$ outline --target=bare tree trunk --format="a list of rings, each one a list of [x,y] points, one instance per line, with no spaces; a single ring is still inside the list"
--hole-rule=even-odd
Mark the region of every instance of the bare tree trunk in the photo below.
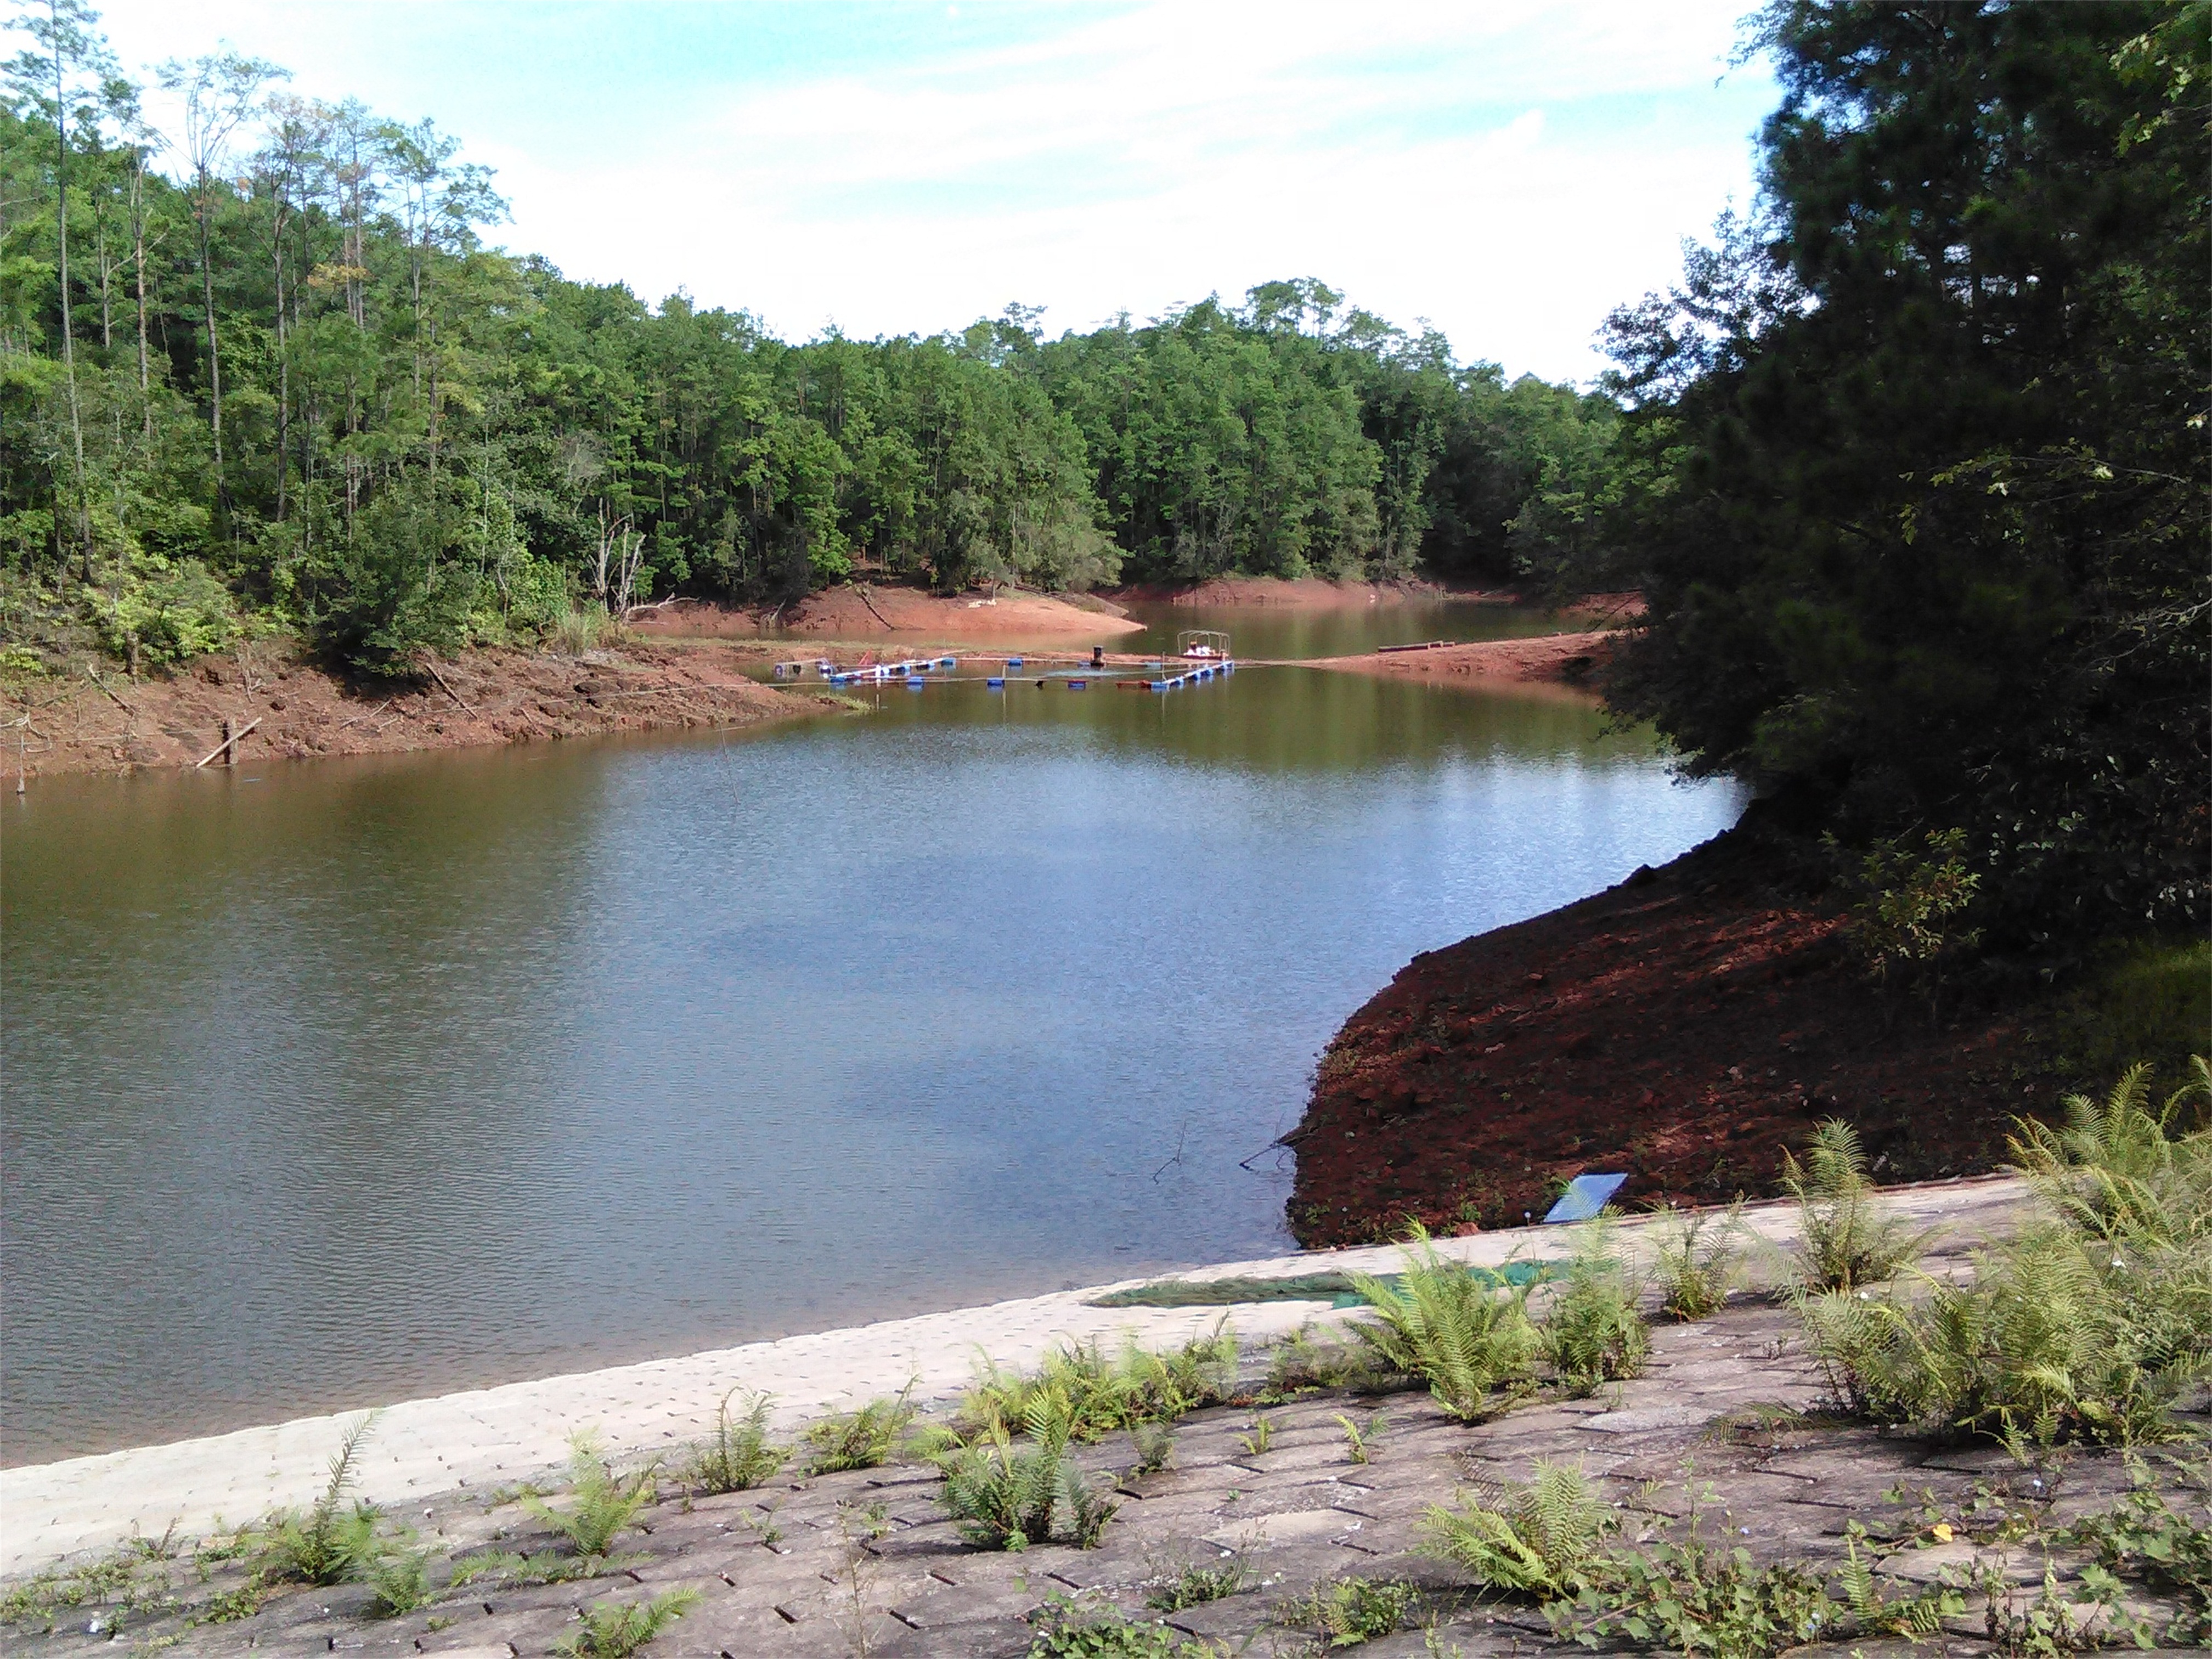
[[[210,181],[203,172],[196,211],[203,281],[211,395],[211,429],[218,495],[224,494],[222,403],[217,319],[214,301],[208,220],[212,210]]]

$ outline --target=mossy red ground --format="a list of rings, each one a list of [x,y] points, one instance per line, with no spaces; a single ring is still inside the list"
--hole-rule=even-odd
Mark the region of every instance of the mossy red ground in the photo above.
[[[1626,1172],[1620,1203],[1711,1202],[1775,1192],[1785,1149],[1800,1146],[1819,1119],[1838,1115],[1859,1126],[1878,1178],[1891,1182],[1984,1171],[1999,1163],[2016,1114],[2052,1107],[2059,1090],[2033,1038],[2038,1007],[2020,1000],[1946,1004],[1933,1024],[1924,1000],[1883,994],[1848,948],[1842,898],[1825,884],[1817,854],[1755,816],[1743,826],[1670,863],[1576,904],[1419,957],[1347,1022],[1322,1057],[1306,1115],[1287,1140],[1297,1161],[1288,1221],[1303,1245],[1324,1247],[1396,1236],[1412,1218],[1438,1230],[1516,1224],[1547,1209],[1561,1181],[1586,1170]]]

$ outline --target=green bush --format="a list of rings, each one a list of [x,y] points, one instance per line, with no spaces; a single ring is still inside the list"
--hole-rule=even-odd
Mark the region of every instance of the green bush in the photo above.
[[[746,1411],[739,1417],[732,1419],[730,1404],[740,1390],[733,1389],[726,1394],[719,1407],[715,1437],[694,1449],[685,1470],[685,1483],[707,1494],[720,1494],[754,1488],[774,1478],[792,1455],[792,1448],[770,1445],[768,1436],[770,1397],[764,1394],[750,1394]]]
[[[1571,1600],[1603,1573],[1603,1541],[1618,1526],[1607,1506],[1592,1492],[1580,1468],[1539,1459],[1530,1482],[1507,1493],[1486,1494],[1488,1501],[1464,1501],[1455,1509],[1431,1506],[1423,1523],[1424,1552],[1456,1563],[1483,1587],[1547,1601]]]
[[[334,1584],[355,1576],[362,1555],[374,1541],[376,1511],[366,1504],[347,1504],[345,1495],[357,1480],[359,1452],[378,1415],[370,1412],[353,1421],[329,1463],[330,1475],[325,1489],[304,1516],[284,1510],[275,1511],[263,1524],[264,1542],[256,1577],[267,1583],[296,1583],[320,1586]]]
[[[1355,1273],[1353,1285],[1371,1305],[1372,1317],[1353,1322],[1349,1328],[1366,1348],[1376,1370],[1427,1382],[1434,1399],[1455,1418],[1470,1422],[1486,1418],[1532,1389],[1538,1334],[1527,1313],[1528,1286],[1504,1285],[1439,1256],[1425,1230],[1417,1227],[1401,1252],[1404,1270],[1395,1284]]]
[[[684,1616],[700,1598],[697,1590],[686,1589],[669,1591],[641,1603],[597,1603],[585,1611],[578,1632],[556,1645],[555,1651],[573,1659],[624,1659],[653,1639],[666,1625]]]
[[[520,1500],[530,1513],[562,1534],[580,1561],[605,1560],[618,1536],[635,1526],[637,1516],[654,1501],[658,1467],[649,1466],[628,1477],[618,1476],[601,1453],[597,1436],[584,1431],[571,1437],[571,1507],[558,1510],[535,1495],[525,1493]]]
[[[1796,1279],[1806,1291],[1845,1291],[1887,1283],[1918,1255],[1933,1236],[1933,1230],[1915,1232],[1885,1209],[1867,1172],[1856,1130],[1842,1120],[1828,1119],[1817,1125],[1802,1164],[1785,1150],[1782,1186],[1797,1200],[1801,1236],[1796,1248]]]
[[[1003,1423],[993,1423],[980,1443],[961,1448],[941,1460],[946,1480],[942,1501],[968,1541],[987,1549],[1018,1550],[1059,1537],[1082,1548],[1092,1548],[1118,1506],[1095,1492],[1066,1450],[1073,1419],[1073,1403],[1063,1395],[1048,1391],[1031,1395],[1024,1425],[1034,1444],[1018,1447]]]
[[[986,1364],[963,1401],[958,1420],[971,1433],[996,1425],[1018,1425],[1025,1420],[1032,1401],[1046,1395],[1067,1402],[1073,1438],[1086,1442],[1147,1422],[1167,1422],[1228,1398],[1236,1388],[1237,1346],[1224,1316],[1209,1333],[1167,1352],[1142,1349],[1132,1338],[1110,1357],[1096,1340],[1087,1345],[1071,1342],[1047,1354],[1036,1375],[1025,1376]]]
[[[142,660],[167,666],[225,648],[238,635],[240,624],[228,592],[202,562],[190,557],[173,561],[152,554],[134,553],[106,583],[86,586],[82,597],[87,616],[106,650],[125,658],[135,636]]]
[[[917,1413],[908,1401],[911,1384],[899,1396],[874,1400],[854,1412],[837,1414],[808,1425],[800,1437],[808,1452],[807,1472],[815,1475],[878,1467],[890,1460]]]
[[[1639,1286],[1618,1252],[1615,1225],[1610,1212],[1604,1212],[1577,1229],[1574,1249],[1563,1279],[1559,1281],[1540,1328],[1540,1348],[1563,1385],[1574,1394],[1587,1395],[1603,1383],[1639,1375],[1650,1349],[1649,1328],[1638,1305]]]
[[[1676,1321],[1692,1322],[1720,1310],[1741,1277],[1741,1200],[1724,1212],[1670,1211],[1651,1225],[1652,1277],[1659,1291],[1662,1310]]]
[[[2132,1068],[2102,1102],[2072,1097],[2063,1129],[2023,1122],[2012,1152],[2043,1202],[2046,1218],[1979,1255],[1970,1285],[1927,1280],[1917,1296],[1832,1290],[1798,1298],[1811,1349],[1840,1406],[1868,1419],[1950,1435],[1990,1435],[2016,1446],[2071,1440],[2124,1446],[2176,1437],[2173,1407],[2212,1373],[2212,1131],[2169,1134],[2192,1100],[2212,1094],[2212,1076],[2197,1060],[2195,1079],[2154,1112],[2142,1068]]]
[[[1297,1610],[1301,1621],[1310,1624],[1332,1649],[1357,1645],[1389,1635],[1404,1625],[1419,1598],[1416,1588],[1403,1582],[1352,1577],[1318,1586]]]

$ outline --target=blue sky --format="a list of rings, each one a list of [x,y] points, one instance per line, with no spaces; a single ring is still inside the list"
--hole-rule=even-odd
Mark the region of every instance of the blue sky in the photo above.
[[[116,0],[105,27],[127,66],[210,50],[219,39],[290,67],[297,92],[356,97],[399,119],[431,116],[498,173],[514,218],[495,236],[584,279],[626,282],[649,301],[683,287],[701,303],[745,307],[792,337],[834,324],[860,336],[956,327],[1014,301],[1044,307],[1048,331],[1090,326],[1124,309],[1139,317],[1278,276],[1318,276],[1401,325],[1432,320],[1462,356],[1555,377],[1588,378],[1601,366],[1590,337],[1607,309],[1670,278],[1681,239],[1752,191],[1750,136],[1777,96],[1763,65],[1727,68],[1741,0],[1492,0],[1437,7],[1410,4],[752,4],[423,0]]]

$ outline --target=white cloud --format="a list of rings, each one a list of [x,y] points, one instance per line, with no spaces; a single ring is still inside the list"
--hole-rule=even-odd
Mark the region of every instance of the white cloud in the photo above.
[[[888,67],[823,40],[808,67],[768,82],[740,74],[744,8],[683,10],[699,60],[668,64],[663,85],[547,86],[561,123],[515,119],[513,78],[534,72],[524,37],[511,63],[444,67],[440,88],[459,108],[414,98],[499,170],[517,219],[504,238],[586,279],[627,282],[649,301],[683,286],[702,302],[750,308],[782,332],[807,334],[832,319],[860,335],[954,327],[1013,300],[1047,305],[1049,327],[1083,326],[1125,308],[1139,315],[1276,276],[1318,275],[1398,322],[1432,318],[1465,356],[1500,357],[1510,369],[1583,378],[1599,367],[1589,342],[1605,310],[1673,275],[1678,241],[1749,190],[1748,131],[1771,91],[1756,70],[1717,86],[1740,0],[1583,0],[1449,6],[1184,3],[1065,14],[1065,27],[1021,44],[927,53]],[[245,0],[200,17],[251,51],[306,46],[301,89],[342,94],[343,51],[298,27],[303,8]],[[404,33],[411,8],[386,9],[380,40]],[[185,27],[171,10],[156,30],[166,51]],[[390,88],[395,69],[381,60],[360,66]]]

